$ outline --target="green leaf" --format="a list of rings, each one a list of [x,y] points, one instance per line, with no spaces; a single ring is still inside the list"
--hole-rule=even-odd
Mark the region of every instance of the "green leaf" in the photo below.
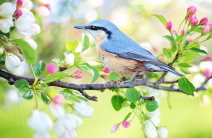
[[[58,73],[48,75],[44,80],[45,83],[49,83],[54,81],[59,80],[65,77],[66,77],[70,76],[66,73],[62,72],[56,72]]]
[[[79,44],[79,41],[75,41],[71,42],[73,41],[68,41],[66,44],[66,49],[71,52],[74,51],[75,51]]]
[[[22,85],[19,89],[19,92],[20,96],[21,96],[26,99],[32,99],[33,95],[31,91],[30,92],[30,88],[26,85]]]
[[[123,120],[122,122],[126,121],[130,116],[131,116],[132,112],[129,112]]]
[[[38,61],[32,65],[34,71],[36,76],[38,76],[36,77],[40,76],[43,71],[45,71],[46,65],[43,61]]]
[[[113,108],[117,111],[119,111],[122,107],[122,103],[124,102],[124,98],[123,97],[118,95],[114,95],[111,99],[111,101]]]
[[[42,100],[47,104],[51,103],[50,102],[50,101],[46,94],[42,92],[41,95]]]
[[[195,42],[194,43],[193,41],[189,43],[188,46],[184,47],[187,49],[189,49],[195,47],[199,47],[200,46],[199,43]]]
[[[187,31],[190,32],[190,31],[195,32],[202,33],[202,31],[203,27],[198,27],[200,26],[192,28],[189,30]]]
[[[163,51],[166,56],[166,57],[171,58],[172,55],[171,54],[166,48],[163,48]]]
[[[96,69],[87,63],[83,63],[85,64],[78,65],[79,68],[92,74],[93,78],[91,82],[92,83],[96,81],[99,77],[99,73],[97,69]]]
[[[179,36],[174,40],[177,42],[181,42],[184,38],[185,37],[187,36],[185,35],[181,35]]]
[[[158,103],[155,101],[146,101],[146,107],[147,111],[151,112],[155,111],[158,107]]]
[[[17,89],[21,88],[23,86],[29,86],[29,84],[26,80],[22,79],[18,80],[17,80],[14,84]]]
[[[85,35],[83,40],[82,51],[82,52],[88,49],[90,45],[89,37],[86,35]]]
[[[115,81],[120,79],[121,77],[121,76],[114,72],[111,72],[109,76],[109,79]]]
[[[203,50],[196,48],[191,48],[190,50],[198,53],[209,54],[204,50]]]
[[[165,17],[161,15],[154,14],[152,15],[159,19],[164,26],[166,26],[167,22],[166,18]]]
[[[135,103],[131,103],[130,106],[131,109],[135,109],[136,108],[136,104]]]
[[[136,89],[132,88],[128,88],[126,92],[126,97],[128,101],[132,103],[136,103],[140,98],[140,94]]]
[[[192,67],[192,66],[186,63],[181,63],[177,65],[181,66],[179,67],[187,68]]]
[[[173,53],[177,51],[177,46],[175,45],[174,44],[171,48],[170,52]]]
[[[143,98],[140,98],[139,101],[139,105],[145,104],[143,103],[145,102]]]
[[[78,102],[81,100],[87,101],[89,100],[84,97],[85,96],[80,95],[82,94],[78,92],[73,90],[68,89],[64,89],[60,91],[65,97],[66,99]]]
[[[27,62],[27,63],[31,64],[35,63],[37,59],[37,55],[35,50],[25,41],[21,39],[15,39],[11,41],[15,43],[20,47],[22,53],[23,53],[24,56]]]
[[[183,77],[179,79],[178,84],[181,90],[185,91],[184,92],[188,94],[192,94],[194,92],[195,88],[193,85],[187,78]]]
[[[175,40],[170,36],[166,35],[167,36],[162,36],[165,38],[171,42],[171,43],[175,44]]]

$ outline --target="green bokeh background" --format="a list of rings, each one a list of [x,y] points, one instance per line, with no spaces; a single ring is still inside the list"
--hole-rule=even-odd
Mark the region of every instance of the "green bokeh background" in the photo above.
[[[37,54],[38,52],[38,58],[48,63],[52,62],[51,59],[56,58],[64,59],[65,45],[66,41],[81,40],[81,31],[73,29],[73,25],[84,25],[90,22],[89,18],[85,18],[86,11],[82,11],[84,7],[95,11],[97,15],[94,19],[106,19],[118,23],[117,26],[125,33],[138,43],[145,42],[149,42],[159,50],[152,53],[158,56],[161,52],[163,47],[169,47],[169,42],[161,37],[168,33],[163,25],[156,19],[151,16],[151,14],[162,14],[169,20],[173,22],[173,29],[177,27],[184,17],[187,7],[193,5],[197,6],[199,19],[206,16],[212,20],[212,15],[210,7],[210,0],[199,3],[193,0],[162,0],[157,1],[158,5],[154,0],[150,1],[140,0],[140,2],[136,2],[136,0],[105,0],[103,4],[98,7],[94,7],[87,1],[81,1],[75,6],[71,0],[67,0],[67,3],[52,8],[58,8],[58,14],[51,15],[54,21],[47,18],[38,18],[40,26],[42,27],[42,33],[34,37],[34,38],[38,44]],[[160,126],[165,126],[169,132],[169,138],[212,138],[212,108],[211,104],[204,106],[200,106],[201,98],[203,94],[208,94],[208,92],[200,92],[195,97],[175,92],[170,92],[169,98],[170,104],[172,108],[168,107],[167,98],[162,98],[159,106],[161,111],[160,121],[161,120]],[[108,90],[103,92],[97,91],[87,91],[90,95],[94,95],[98,97],[98,102],[90,102],[95,110],[92,118],[83,118],[83,125],[77,128],[78,138],[141,138],[145,137],[142,131],[140,121],[136,118],[132,121],[132,125],[127,129],[122,127],[115,133],[111,133],[110,130],[111,126],[121,121],[131,109],[127,108],[123,108],[118,112],[113,109],[111,103],[111,98],[115,93]],[[8,109],[7,110],[0,108],[0,138],[32,138],[34,133],[27,125],[27,121],[35,106],[34,100],[24,100],[21,104],[15,105]],[[4,102],[4,95],[9,88],[13,88],[6,83],[2,78],[0,81],[0,102],[2,106]],[[122,12],[125,11],[127,15],[126,20],[120,21],[118,22],[124,22],[127,24],[119,24],[114,18],[119,14],[118,9]],[[48,113],[54,121],[54,118],[50,113],[45,105],[39,100],[39,109]],[[211,41],[204,43],[204,44],[208,49],[209,56],[211,53]],[[89,83],[91,78],[90,74],[86,74],[84,81],[80,83]],[[60,19],[65,12],[68,16],[64,19]],[[53,130],[50,131],[53,138],[56,137]],[[91,44],[95,43],[91,37]],[[99,79],[96,83],[100,82],[104,83]]]

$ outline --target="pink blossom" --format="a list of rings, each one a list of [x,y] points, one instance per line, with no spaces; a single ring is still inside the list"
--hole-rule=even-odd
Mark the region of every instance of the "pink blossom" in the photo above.
[[[181,35],[183,35],[187,32],[184,30],[185,29],[181,30]]]
[[[126,128],[128,128],[131,124],[131,122],[129,121],[124,121],[123,123],[122,121],[122,126]]]
[[[190,20],[190,23],[192,27],[196,26],[198,23],[198,21],[197,17],[192,17],[188,20]]]
[[[210,26],[211,25],[207,24],[203,27],[203,33],[205,33],[205,34],[209,32],[210,30]]]
[[[194,40],[192,38],[188,38],[187,40],[188,42],[192,42]]]
[[[210,31],[212,31],[212,23],[208,23],[210,27]]]
[[[76,71],[73,73],[73,77],[77,79],[81,79],[83,76],[83,72],[81,71]]]
[[[22,7],[23,3],[23,0],[17,0],[16,4],[17,2],[17,7],[18,9]]]
[[[206,69],[203,74],[205,77],[210,78],[211,77],[211,73],[210,69]]]
[[[49,4],[45,4],[44,6],[50,10],[51,9],[51,5]]]
[[[119,128],[119,124],[117,124],[111,127],[111,133],[115,133]]]
[[[167,21],[166,28],[166,29],[171,30],[172,28],[172,22],[170,20],[168,23]]]
[[[195,14],[197,9],[196,8],[195,6],[190,6],[187,10],[187,14],[190,15],[194,15]]]
[[[52,100],[55,104],[60,104],[61,106],[64,102],[65,100],[65,97],[61,94],[59,94],[55,96]]]
[[[22,11],[20,9],[16,9],[16,11],[14,13],[15,18],[17,19],[22,15]]]
[[[201,25],[206,25],[208,22],[208,18],[206,17],[204,18],[202,18],[199,23]]]
[[[57,72],[57,68],[55,64],[51,63],[47,65],[46,70],[47,72],[51,74],[55,74]]]
[[[108,73],[112,72],[111,71],[109,68],[104,68],[103,72]]]
[[[206,61],[210,61],[211,59],[211,57],[210,56],[206,56],[204,60]]]

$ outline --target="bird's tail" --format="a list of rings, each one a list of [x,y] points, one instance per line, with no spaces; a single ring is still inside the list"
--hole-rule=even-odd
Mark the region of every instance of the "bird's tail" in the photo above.
[[[158,66],[163,69],[164,69],[164,70],[172,73],[176,75],[181,77],[185,75],[183,75],[181,74],[176,71],[170,67],[161,65]]]

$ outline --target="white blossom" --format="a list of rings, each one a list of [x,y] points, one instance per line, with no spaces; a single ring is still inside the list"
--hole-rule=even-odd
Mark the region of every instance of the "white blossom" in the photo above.
[[[157,135],[157,131],[149,128],[150,127],[146,126],[144,128],[144,132],[147,137],[148,138],[155,138]]]
[[[23,4],[19,6],[21,7],[18,8],[23,8],[29,10],[31,10],[33,6],[33,2],[32,4],[31,0],[23,0]],[[16,0],[16,4],[17,2],[17,0]]]
[[[32,114],[28,120],[28,124],[30,128],[39,133],[45,133],[49,131],[52,127],[53,125],[52,121],[49,116],[45,113],[41,111],[37,110],[34,110]]]
[[[5,64],[6,68],[10,71],[12,71],[18,67],[20,66],[21,62],[19,58],[15,55],[13,54],[11,54],[5,57]]]
[[[160,119],[155,115],[149,115],[151,118],[150,119],[152,123],[156,126],[158,126],[160,122]]]
[[[66,114],[62,117],[58,118],[56,122],[55,123],[55,132],[58,137],[63,138],[73,138],[77,136],[76,131],[75,133],[75,129],[83,123],[81,119],[75,115],[71,114]]]
[[[168,130],[164,127],[160,127],[157,131],[158,137],[161,138],[167,138],[168,136]]]
[[[34,23],[31,25],[31,29],[35,30],[34,31],[33,35],[36,35],[40,33],[41,31],[40,26],[38,24]]]
[[[69,54],[65,54],[65,62],[70,65],[73,65],[74,63],[75,56],[71,53],[67,53]]]
[[[0,5],[0,31],[2,31],[4,33],[8,33],[10,28],[11,26],[12,28],[13,24],[12,17],[16,9],[16,5],[10,2],[6,2]]]
[[[18,32],[22,34],[22,35],[29,36],[29,37],[35,33],[33,32],[35,32],[33,28],[31,28],[35,21],[35,18],[32,12],[28,10],[23,8],[22,10],[21,8],[22,14],[15,22],[15,27],[17,28]]]
[[[156,128],[154,124],[153,124],[151,120],[145,120],[144,123],[145,127],[147,127],[152,130],[156,130]]]
[[[44,6],[39,6],[36,10],[36,14],[40,16],[41,17],[46,17],[50,15],[50,12],[48,8]]]
[[[94,111],[94,108],[90,106],[88,102],[82,101],[80,102],[75,102],[74,107],[76,113],[81,116],[84,117],[88,118],[92,116]]]
[[[61,117],[65,115],[65,110],[63,106],[59,104],[51,103],[49,104],[49,108],[51,112],[53,115],[54,116],[57,118]]]

